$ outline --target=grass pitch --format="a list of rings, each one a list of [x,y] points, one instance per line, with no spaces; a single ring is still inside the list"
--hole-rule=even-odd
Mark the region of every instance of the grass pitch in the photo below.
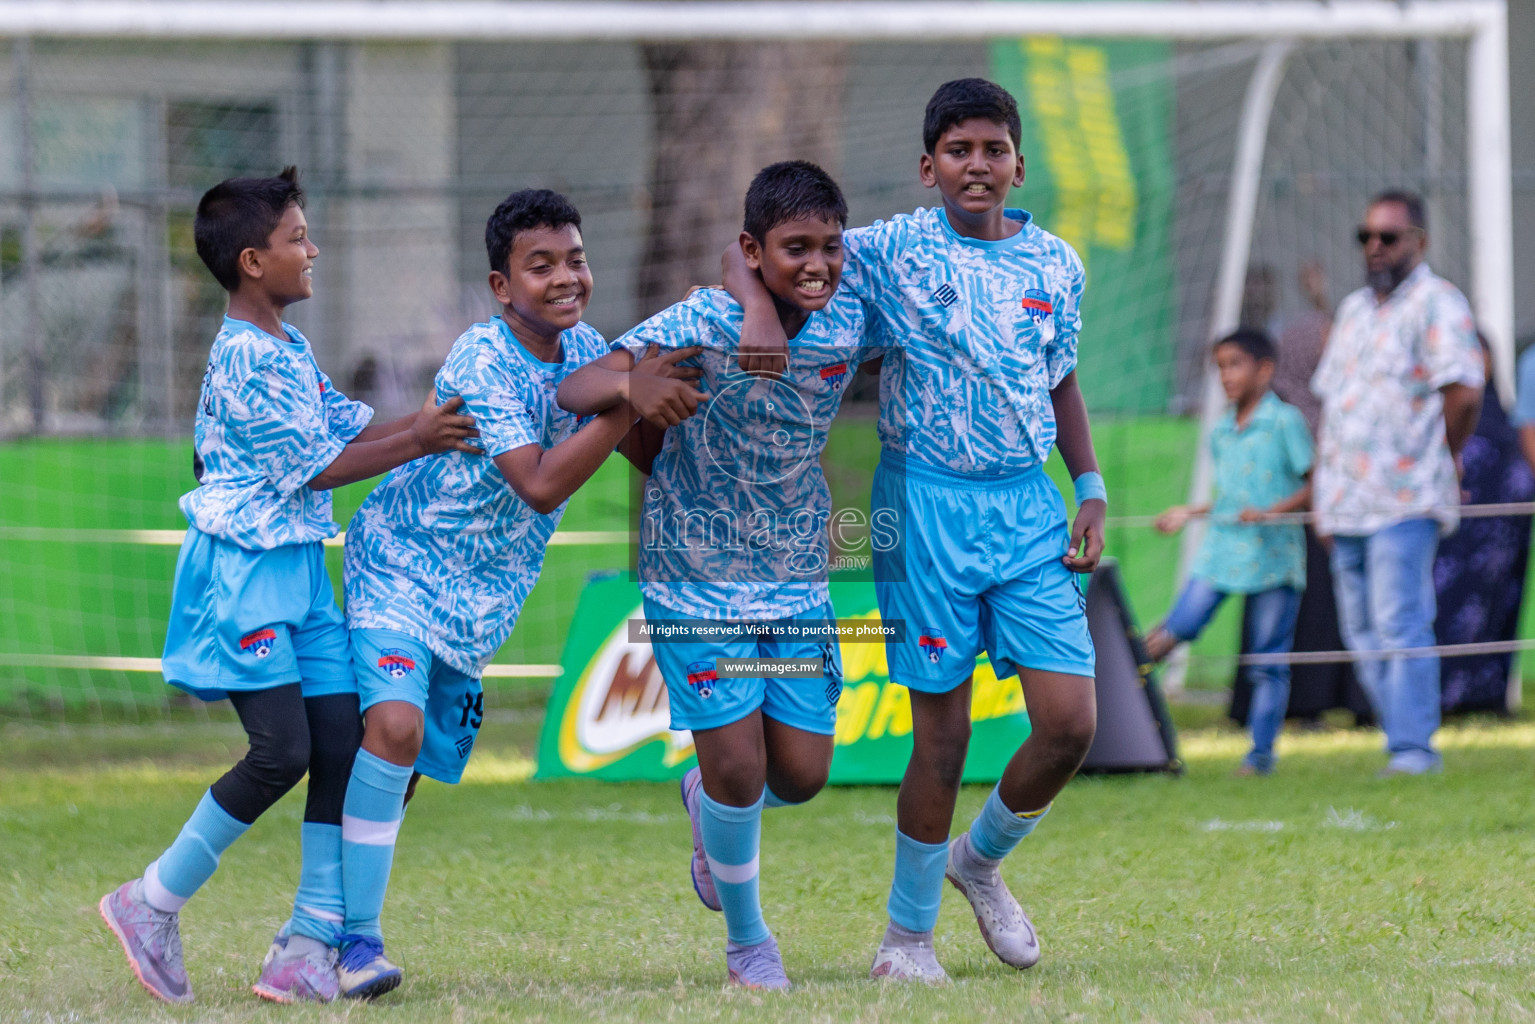
[[[1527,790],[1535,724],[1462,723],[1444,731],[1445,775],[1378,782],[1378,733],[1338,732],[1284,737],[1280,773],[1270,780],[1231,779],[1244,740],[1212,724],[1184,731],[1188,776],[1078,779],[1004,869],[1040,929],[1044,962],[1019,975],[988,954],[961,899],[946,890],[937,947],[955,983],[941,990],[882,985],[865,978],[882,920],[893,842],[893,789],[829,790],[807,807],[767,813],[762,860],[764,904],[797,990],[783,997],[725,989],[722,919],[700,908],[686,878],[690,834],[673,785],[523,782],[539,714],[531,702],[489,720],[466,782],[456,788],[424,783],[404,826],[385,923],[391,952],[408,970],[404,987],[373,1005],[273,1008],[249,994],[259,960],[297,882],[300,796],[290,794],[225,855],[221,870],[184,912],[183,932],[197,1004],[163,1008],[140,990],[94,908],[98,898],[161,852],[209,782],[241,751],[238,728],[222,723],[79,730],[10,725],[0,735],[0,1021],[485,1021],[646,1020],[709,1021],[1080,1020],[1084,1021],[1519,1020],[1535,1018],[1530,863],[1535,815]],[[979,807],[986,790],[972,787],[961,796],[960,828]]]

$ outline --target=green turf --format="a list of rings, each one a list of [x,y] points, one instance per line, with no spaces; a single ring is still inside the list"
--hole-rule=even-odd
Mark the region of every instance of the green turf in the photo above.
[[[139,990],[94,908],[100,894],[141,870],[172,837],[204,788],[240,749],[237,730],[222,724],[79,730],[10,726],[0,731],[0,846],[0,1021],[569,1021],[1247,1021],[1526,1020],[1535,1015],[1529,860],[1535,817],[1526,789],[1535,726],[1470,724],[1444,730],[1447,771],[1442,777],[1376,782],[1378,734],[1345,732],[1284,738],[1280,774],[1271,780],[1232,780],[1241,737],[1213,729],[1185,734],[1188,776],[1079,779],[1058,799],[1054,813],[1004,870],[1041,932],[1044,962],[1021,976],[990,958],[960,898],[947,891],[936,941],[955,984],[937,991],[871,983],[865,977],[882,921],[892,844],[893,790],[881,788],[828,791],[805,809],[771,811],[765,819],[762,880],[765,908],[799,990],[779,997],[723,989],[722,919],[700,908],[687,881],[688,829],[673,786],[522,782],[537,710],[489,722],[468,781],[455,789],[425,784],[405,823],[385,918],[390,950],[408,971],[404,988],[371,1006],[278,1009],[258,1003],[247,989],[296,882],[300,796],[289,796],[226,854],[219,873],[185,910],[184,934],[197,1005],[162,1009]],[[984,789],[962,793],[961,823],[981,805]]]

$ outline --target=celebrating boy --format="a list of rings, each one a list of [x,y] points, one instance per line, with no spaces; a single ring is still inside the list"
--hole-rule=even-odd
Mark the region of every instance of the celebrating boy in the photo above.
[[[459,398],[387,424],[368,426],[373,410],[343,397],[317,365],[308,341],[282,318],[287,306],[312,296],[311,271],[319,251],[309,237],[296,170],[289,166],[277,177],[226,180],[201,197],[193,227],[197,254],[229,294],[228,311],[210,353],[195,420],[195,488],[180,500],[190,525],[178,559],[163,663],[166,680],[204,700],[230,699],[251,743],[245,756],[210,787],[172,845],[137,878],[102,898],[99,909],[146,990],[171,1003],[192,1001],[179,935],[179,912],[216,869],[221,854],[308,772],[310,778],[302,828],[302,869],[291,921],[280,931],[253,990],[272,1001],[330,1001],[337,993],[335,962],[342,913],[341,870],[342,801],[361,732],[355,678],[348,660],[346,631],[325,566],[322,540],[335,535],[329,489],[371,477],[426,454],[470,448],[473,420],[457,413]]]
[[[546,190],[523,190],[508,196],[488,219],[485,232],[490,286],[501,307],[501,316],[469,328],[456,341],[436,379],[436,394],[463,403],[475,416],[484,453],[413,462],[394,473],[363,502],[347,533],[344,570],[351,652],[367,726],[346,793],[342,833],[342,878],[346,917],[339,971],[342,995],[366,999],[397,987],[403,972],[384,956],[380,917],[404,804],[420,774],[448,783],[459,782],[483,718],[482,673],[513,629],[523,603],[539,577],[546,548],[570,496],[597,471],[632,424],[631,408],[619,403],[596,417],[576,417],[555,405],[555,391],[570,373],[608,351],[602,335],[581,320],[593,288],[578,212],[562,195]],[[681,356],[643,361],[633,377],[635,405],[647,408],[692,390],[672,363]]]
[[[1095,732],[1094,655],[1075,573],[1090,573],[1101,556],[1106,499],[1074,370],[1084,270],[1073,248],[1006,203],[1008,192],[1024,182],[1020,118],[1014,98],[994,83],[972,77],[940,85],[926,108],[919,176],[941,196],[941,205],[846,232],[847,288],[861,298],[891,344],[881,382],[881,457],[870,502],[873,513],[895,516],[899,544],[875,550],[876,587],[883,621],[905,623],[905,639],[886,643],[890,677],[911,691],[914,748],[898,797],[895,872],[888,905],[890,921],[870,969],[874,977],[940,982],[948,979],[931,945],[945,876],[968,897],[987,945],[1005,963],[1022,970],[1038,962],[1039,946],[1031,923],[1000,877],[999,863],[1037,825],[1084,758]],[[970,736],[971,679],[976,656],[984,648],[998,677],[1018,674],[1032,729],[968,831],[950,842],[949,831]],[[737,269],[726,281],[744,303],[754,365],[784,351],[780,331],[760,283]],[[1063,500],[1042,467],[1056,444],[1076,485],[1077,515],[1069,530]]]
[[[574,375],[560,388],[560,403],[579,412],[594,412],[620,399],[629,367],[652,346],[697,351],[708,410],[668,428],[645,487],[639,565],[646,623],[680,625],[681,640],[652,633],[655,655],[667,687],[673,729],[691,730],[700,763],[682,781],[682,797],[693,826],[692,880],[702,903],[725,917],[727,978],[734,984],[764,990],[790,987],[777,944],[764,921],[757,887],[762,808],[806,802],[825,785],[831,760],[836,706],[841,690],[841,660],[827,584],[830,494],[818,460],[852,372],[880,353],[866,343],[861,303],[839,289],[847,206],[836,183],[816,165],[794,160],[763,168],[747,190],[739,249],[770,295],[776,323],[788,342],[792,366],[776,381],[749,376],[737,364],[742,308],[721,289],[702,289],[625,334],[609,355]],[[811,663],[814,677],[728,676],[724,659],[801,659]]]

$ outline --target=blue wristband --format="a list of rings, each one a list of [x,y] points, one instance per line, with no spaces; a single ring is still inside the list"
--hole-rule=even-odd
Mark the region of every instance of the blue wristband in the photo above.
[[[1098,499],[1106,502],[1107,494],[1103,476],[1098,472],[1094,471],[1082,474],[1074,479],[1075,501],[1078,506],[1091,499]]]

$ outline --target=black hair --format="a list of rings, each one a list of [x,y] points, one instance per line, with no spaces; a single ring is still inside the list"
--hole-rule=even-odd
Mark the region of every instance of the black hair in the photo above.
[[[1021,147],[1021,121],[1015,98],[1001,86],[982,78],[965,78],[946,82],[935,91],[926,108],[923,127],[923,140],[926,153],[933,154],[940,138],[950,127],[972,118],[985,119],[1005,126],[1016,148]]]
[[[1423,198],[1416,193],[1400,189],[1389,189],[1375,195],[1369,202],[1370,207],[1385,203],[1395,203],[1404,207],[1411,225],[1426,232],[1426,208]]]
[[[290,206],[304,207],[304,193],[299,184],[297,167],[287,165],[276,177],[227,179],[207,191],[199,201],[194,222],[194,240],[197,253],[219,284],[228,291],[234,292],[240,284],[238,265],[240,255],[246,248],[265,249],[273,232]]]
[[[571,225],[580,230],[582,222],[580,213],[564,195],[548,189],[524,189],[512,193],[498,205],[486,222],[485,241],[491,271],[509,272],[509,258],[518,233],[538,228],[555,229]]]
[[[764,242],[768,231],[782,223],[811,216],[834,220],[842,227],[846,226],[848,209],[843,193],[828,173],[815,164],[801,160],[777,162],[763,168],[753,179],[746,192],[744,208],[744,229],[760,242]]]
[[[1252,327],[1239,327],[1238,329],[1216,341],[1213,350],[1229,344],[1237,347],[1256,361],[1277,362],[1277,347],[1266,331]]]

